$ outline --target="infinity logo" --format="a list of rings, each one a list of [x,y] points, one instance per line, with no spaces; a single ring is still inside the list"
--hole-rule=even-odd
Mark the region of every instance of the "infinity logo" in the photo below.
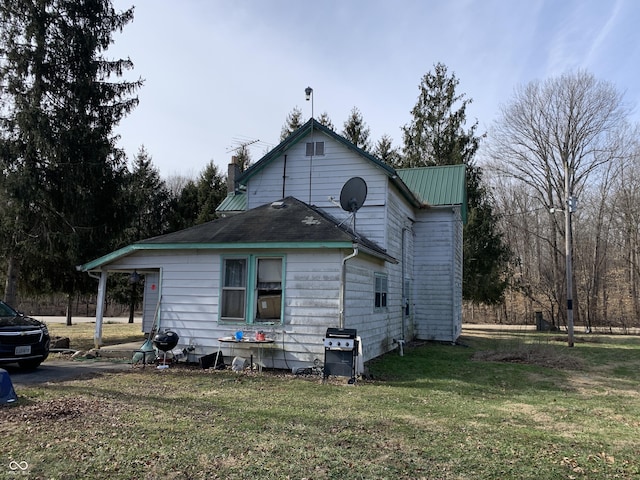
[[[25,461],[19,462],[15,461],[11,461],[9,464],[9,468],[13,471],[18,470],[24,471],[28,469],[28,463]]]

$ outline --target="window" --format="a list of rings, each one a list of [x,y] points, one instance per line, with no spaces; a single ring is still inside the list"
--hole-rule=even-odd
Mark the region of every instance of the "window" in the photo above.
[[[388,280],[387,275],[375,273],[375,278],[374,301],[374,305],[375,309],[386,308],[387,306]]]
[[[257,308],[256,322],[267,322],[280,321],[282,300],[282,258],[257,258],[256,290]]]
[[[319,141],[321,142],[315,142],[315,144],[312,142],[307,142],[306,145],[306,156],[322,156],[326,153],[324,153],[324,149],[325,145],[323,141]]]
[[[237,258],[224,258],[222,268],[222,285],[220,301],[220,321],[224,322],[263,323],[270,323],[281,322],[282,301],[283,293],[283,257],[257,257],[250,255],[247,257]]]
[[[247,258],[223,259],[223,283],[221,301],[221,316],[222,320],[231,321],[244,321],[245,317],[247,274]]]

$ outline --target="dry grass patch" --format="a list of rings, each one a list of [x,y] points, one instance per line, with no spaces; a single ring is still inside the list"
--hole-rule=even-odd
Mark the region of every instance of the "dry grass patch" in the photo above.
[[[473,361],[497,362],[522,363],[552,368],[571,370],[582,370],[585,366],[585,362],[580,358],[562,353],[558,349],[548,345],[538,344],[517,344],[510,347],[506,347],[495,350],[484,350],[475,352],[472,357]]]

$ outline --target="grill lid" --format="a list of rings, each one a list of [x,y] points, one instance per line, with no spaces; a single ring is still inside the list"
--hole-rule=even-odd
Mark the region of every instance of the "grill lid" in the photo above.
[[[336,338],[355,339],[357,335],[357,330],[355,329],[328,328],[325,335],[326,338]]]
[[[170,331],[165,332],[156,334],[153,339],[153,344],[160,350],[165,352],[170,350],[174,348],[178,344],[179,337],[176,332]]]

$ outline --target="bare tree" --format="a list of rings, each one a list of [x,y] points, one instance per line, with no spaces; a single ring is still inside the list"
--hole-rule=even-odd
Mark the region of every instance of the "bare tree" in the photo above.
[[[630,157],[630,161],[623,164],[616,178],[613,200],[615,205],[615,211],[612,216],[615,227],[614,240],[618,242],[619,264],[620,278],[627,286],[626,291],[628,300],[628,316],[635,319],[640,318],[640,213],[638,209],[640,202],[640,146],[635,145],[633,153]],[[634,138],[638,138],[638,132],[635,132]],[[625,316],[621,313],[620,318]]]
[[[575,296],[573,287],[567,293],[563,279],[572,257],[572,240],[571,213],[575,212],[577,198],[592,180],[598,180],[609,162],[627,157],[627,136],[622,133],[628,111],[623,102],[622,94],[610,83],[595,79],[593,75],[582,70],[540,82],[536,81],[517,89],[512,100],[502,109],[489,138],[489,153],[492,158],[491,167],[498,173],[526,186],[544,211],[548,212],[548,227],[542,232],[550,249],[553,283],[558,300],[563,297],[568,299],[568,310],[572,310],[571,299]],[[565,225],[553,214],[554,210],[565,212]],[[573,276],[568,276],[568,285],[574,285]],[[568,239],[563,249],[561,238]],[[563,256],[567,261],[565,266],[562,261]]]

